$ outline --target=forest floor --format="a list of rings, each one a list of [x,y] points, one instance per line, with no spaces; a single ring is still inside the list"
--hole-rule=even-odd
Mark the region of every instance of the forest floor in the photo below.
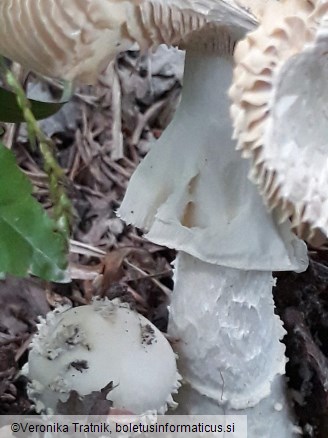
[[[140,230],[125,225],[115,214],[124,194],[131,175],[148,150],[150,141],[159,137],[171,119],[179,102],[183,71],[183,53],[161,48],[155,54],[139,57],[137,52],[128,52],[102,74],[96,87],[80,87],[70,102],[56,115],[41,122],[42,129],[56,144],[58,161],[65,171],[68,183],[66,188],[74,209],[73,229],[69,260],[72,280],[69,284],[46,283],[36,279],[24,279],[8,278],[0,283],[0,414],[25,414],[33,412],[33,406],[26,396],[26,379],[18,374],[28,358],[28,347],[40,317],[59,304],[68,303],[74,306],[89,303],[94,296],[119,297],[136,305],[137,309],[154,323],[162,331],[166,330],[168,317],[167,308],[172,287],[172,262],[175,256],[174,251],[153,244],[144,239]],[[274,295],[278,313],[284,322],[287,334],[284,340],[288,357],[287,372],[289,392],[295,406],[296,415],[305,437],[328,438],[328,248],[310,249],[311,264],[304,274],[278,273]],[[25,126],[8,126],[5,139],[15,153],[21,167],[32,181],[35,195],[45,208],[51,210],[46,174],[43,170],[41,156],[29,147]],[[29,93],[40,100],[56,97],[58,90],[51,82],[42,83],[38,80],[30,80]]]

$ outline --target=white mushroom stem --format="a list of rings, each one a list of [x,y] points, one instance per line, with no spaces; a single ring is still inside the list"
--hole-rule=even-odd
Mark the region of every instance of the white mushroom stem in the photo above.
[[[185,253],[180,252],[175,264],[175,288],[171,304],[169,334],[177,338],[177,350],[180,358],[179,369],[185,383],[178,397],[180,406],[177,413],[216,415],[221,414],[238,415],[243,414],[247,415],[249,438],[274,438],[278,437],[289,438],[293,436],[294,424],[287,398],[284,381],[285,365],[284,345],[280,341],[285,333],[279,318],[274,312],[272,292],[273,279],[271,273],[266,271],[249,271],[223,267],[203,262]]]
[[[175,286],[170,312],[169,333],[177,342],[181,371],[186,384],[180,395],[180,413],[206,414],[248,414],[248,438],[292,438],[294,424],[289,412],[283,377],[285,366],[284,347],[280,342],[284,331],[278,318],[274,313],[271,270],[305,270],[307,262],[305,246],[291,234],[288,222],[280,225],[267,212],[256,189],[247,179],[248,165],[234,149],[227,93],[232,74],[232,56],[231,43],[225,46],[221,37],[221,50],[205,52],[200,50],[187,51],[182,101],[173,121],[134,174],[119,213],[128,222],[146,229],[148,240],[180,250],[175,269]]]

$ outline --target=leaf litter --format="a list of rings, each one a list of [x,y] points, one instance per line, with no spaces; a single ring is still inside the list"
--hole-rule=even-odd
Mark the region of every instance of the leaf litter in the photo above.
[[[123,54],[99,76],[98,84],[93,87],[84,86],[77,89],[72,100],[53,116],[40,122],[42,129],[55,142],[57,158],[66,175],[66,189],[74,207],[74,219],[70,249],[69,264],[72,281],[67,284],[46,283],[35,279],[18,280],[10,278],[0,282],[0,287],[7,292],[0,295],[0,303],[3,309],[0,315],[0,413],[29,413],[34,409],[26,397],[24,379],[18,375],[28,356],[28,346],[36,327],[38,316],[44,316],[52,307],[68,303],[75,306],[89,303],[94,296],[118,297],[127,302],[165,331],[167,324],[167,307],[172,285],[172,269],[170,264],[174,258],[174,252],[145,241],[140,230],[124,224],[115,214],[123,197],[129,180],[136,167],[148,150],[150,141],[158,137],[169,122],[178,104],[182,82],[184,53],[162,47],[157,52],[143,55],[133,51]],[[52,205],[48,190],[47,177],[43,170],[41,155],[29,146],[26,127],[22,124],[14,129],[7,125],[11,147],[20,166],[33,183],[34,195],[51,215]],[[33,98],[43,100],[57,99],[61,94],[60,86],[52,80],[42,80],[30,74],[28,89]],[[71,410],[73,405],[90,404],[91,398],[105,409],[109,407],[102,399],[102,393],[83,400],[78,394],[72,394],[68,402]]]

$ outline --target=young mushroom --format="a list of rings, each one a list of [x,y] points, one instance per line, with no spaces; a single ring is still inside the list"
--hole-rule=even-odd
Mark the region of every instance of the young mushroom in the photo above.
[[[33,339],[29,355],[27,376],[30,380],[29,389],[29,396],[35,403],[37,412],[64,413],[69,407],[69,397],[77,395],[83,404],[86,397],[96,393],[101,394],[102,389],[111,386],[106,398],[112,402],[113,408],[137,414],[153,411],[162,414],[170,407],[177,406],[172,397],[178,390],[180,377],[177,371],[175,354],[165,337],[152,323],[125,304],[116,301],[102,300],[94,300],[92,304],[68,309],[60,308],[48,314],[38,327],[38,333]],[[80,415],[85,412],[75,412]],[[104,412],[92,412],[98,414]]]

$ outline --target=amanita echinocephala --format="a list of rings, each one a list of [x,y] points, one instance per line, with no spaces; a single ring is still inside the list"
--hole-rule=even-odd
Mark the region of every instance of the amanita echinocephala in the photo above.
[[[33,25],[33,37],[30,44],[17,34],[13,40],[0,38],[0,50],[5,54],[46,74],[90,81],[94,79],[98,69],[118,52],[137,42],[142,49],[165,43],[186,49],[185,77],[181,103],[172,122],[133,175],[119,213],[124,220],[145,230],[148,240],[179,250],[175,266],[175,285],[170,308],[169,334],[176,342],[184,384],[179,396],[179,413],[208,414],[248,414],[248,438],[291,438],[296,432],[285,389],[284,374],[286,361],[281,340],[284,334],[282,323],[274,313],[272,271],[285,270],[303,271],[307,265],[306,246],[291,232],[291,226],[307,238],[328,233],[325,190],[327,161],[323,154],[325,146],[326,103],[322,97],[326,88],[327,7],[324,2],[304,0],[279,2],[192,0],[110,2],[105,0],[73,2],[64,7],[61,1],[53,1],[50,15],[39,3],[27,13],[28,0],[16,0],[14,8],[4,6],[0,21],[8,21],[7,27],[1,26],[0,32],[13,33],[14,25],[38,23],[43,32]],[[267,210],[255,186],[248,179],[249,172],[271,210]],[[53,41],[52,28],[62,36],[60,49]],[[252,161],[243,160],[235,145]],[[229,87],[232,104],[230,112]]]
[[[175,354],[165,336],[148,320],[133,309],[126,303],[122,303],[117,300],[94,300],[91,304],[72,308],[62,307],[48,313],[38,326],[38,332],[31,342],[28,364],[24,371],[30,381],[28,388],[29,397],[33,400],[37,411],[55,414],[73,413],[66,410],[73,407],[78,408],[75,404],[77,398],[82,407],[92,406],[89,397],[103,399],[102,412],[95,412],[96,407],[91,407],[93,414],[104,414],[113,408],[124,413],[143,414],[148,412],[164,414],[169,407],[173,408],[176,404],[172,397],[180,386],[180,377],[177,371]],[[75,414],[91,413],[75,410]]]
[[[175,248],[178,252],[175,268],[175,285],[170,308],[169,334],[176,339],[180,370],[185,383],[178,397],[180,413],[207,414],[248,414],[248,437],[291,437],[294,432],[294,425],[285,391],[284,379],[285,365],[284,346],[280,341],[284,335],[282,323],[275,314],[272,293],[272,270],[303,270],[308,266],[305,245],[291,234],[288,219],[279,224],[276,213],[269,215],[253,185],[247,179],[248,165],[235,150],[229,111],[228,91],[232,80],[234,47],[239,38],[227,27],[198,35],[197,44],[186,44],[186,62],[182,100],[174,119],[134,174],[119,212],[123,219],[147,231],[146,237],[153,242]]]

